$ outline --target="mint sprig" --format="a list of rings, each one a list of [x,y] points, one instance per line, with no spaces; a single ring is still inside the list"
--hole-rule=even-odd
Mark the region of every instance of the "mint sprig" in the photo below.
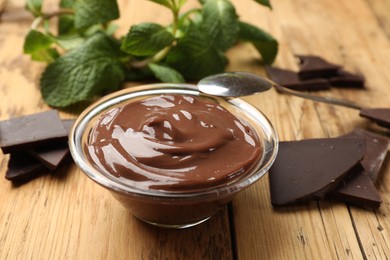
[[[117,90],[124,80],[152,78],[165,82],[179,83],[188,80],[196,80],[212,74],[223,72],[228,61],[224,54],[239,41],[248,41],[255,47],[266,64],[272,63],[277,55],[278,43],[270,34],[255,26],[240,21],[233,3],[229,0],[199,0],[201,7],[182,12],[182,8],[188,0],[148,0],[172,11],[172,22],[167,26],[148,21],[133,25],[125,36],[113,36],[117,27],[111,22],[119,17],[119,10],[116,0],[61,0],[57,11],[50,13],[44,13],[42,0],[28,0],[26,7],[36,18],[25,40],[24,53],[31,55],[32,59],[49,63],[41,77],[41,88],[43,99],[52,107],[66,107],[82,101],[89,101],[103,94]],[[48,24],[58,15],[58,27],[56,32],[50,32]],[[271,8],[269,0],[253,0],[261,5]]]

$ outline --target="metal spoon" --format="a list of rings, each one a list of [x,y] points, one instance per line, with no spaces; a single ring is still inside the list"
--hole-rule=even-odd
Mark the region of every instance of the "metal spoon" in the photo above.
[[[197,86],[200,92],[216,96],[229,97],[237,97],[251,95],[266,91],[274,87],[280,92],[316,101],[339,105],[360,110],[362,107],[350,101],[326,97],[322,97],[309,94],[292,90],[282,86],[270,80],[254,74],[245,72],[228,72],[209,76],[200,80]]]
[[[292,90],[282,86],[270,80],[252,73],[244,72],[228,72],[209,76],[199,81],[197,87],[200,92],[211,95],[225,97],[237,97],[251,95],[266,91],[274,87],[280,92],[319,102],[342,106],[358,110],[360,110],[360,115],[374,121],[380,125],[385,127],[390,128],[390,109],[377,109],[364,108],[361,106],[351,101],[329,97],[323,97]],[[370,115],[372,111],[375,115]],[[379,110],[380,110],[380,114],[378,115]]]

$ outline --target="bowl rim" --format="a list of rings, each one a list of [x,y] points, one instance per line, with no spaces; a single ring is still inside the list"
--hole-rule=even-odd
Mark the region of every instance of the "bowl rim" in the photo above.
[[[221,196],[235,193],[253,184],[267,173],[275,160],[278,152],[279,144],[278,136],[275,129],[267,117],[257,108],[245,101],[239,98],[234,98],[216,97],[201,93],[197,88],[196,85],[184,83],[153,83],[149,84],[143,84],[123,89],[107,95],[99,99],[90,105],[79,115],[71,129],[69,135],[69,144],[70,152],[76,164],[81,170],[86,175],[96,183],[110,190],[124,194],[130,194],[138,196],[150,196],[164,198],[188,198],[215,195]],[[152,189],[144,189],[138,187],[134,187],[118,181],[116,177],[104,174],[95,168],[88,160],[85,156],[82,140],[84,134],[91,119],[96,117],[100,112],[105,111],[114,106],[133,98],[141,97],[146,95],[167,94],[165,93],[186,94],[208,97],[213,99],[225,101],[237,108],[252,116],[256,116],[261,122],[261,129],[267,138],[266,142],[263,145],[263,154],[255,167],[245,174],[245,176],[236,181],[215,187],[191,191],[171,191]],[[162,89],[165,92],[161,93]]]

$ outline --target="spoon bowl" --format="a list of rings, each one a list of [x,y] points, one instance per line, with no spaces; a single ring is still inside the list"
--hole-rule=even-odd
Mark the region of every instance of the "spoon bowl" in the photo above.
[[[255,94],[266,91],[272,88],[274,83],[269,80],[257,75],[252,73],[242,72],[228,72],[224,73],[212,75],[205,78],[201,79],[197,85],[199,91],[210,95],[224,97],[235,97],[246,96]]]

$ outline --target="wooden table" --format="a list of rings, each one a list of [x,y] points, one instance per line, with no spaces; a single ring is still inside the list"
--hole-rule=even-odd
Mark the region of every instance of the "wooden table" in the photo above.
[[[74,164],[62,168],[53,175],[46,175],[19,187],[14,186],[4,178],[0,178],[0,259],[254,259],[390,259],[390,164],[388,158],[383,167],[379,188],[384,202],[378,210],[367,210],[329,201],[315,201],[301,205],[275,209],[271,207],[267,175],[247,190],[237,196],[228,209],[223,210],[204,224],[186,230],[168,230],[156,228],[143,223],[134,218],[112,198],[108,192],[88,179]],[[390,2],[383,0],[295,0],[273,0],[273,11],[261,7],[251,0],[234,0],[242,20],[258,25],[268,31],[280,41],[280,50],[275,65],[284,68],[297,69],[294,54],[317,54],[354,72],[365,74],[367,90],[336,89],[318,94],[349,99],[368,106],[390,107]],[[0,120],[49,109],[41,99],[38,83],[44,65],[32,61],[22,53],[23,40],[32,20],[22,10],[25,1],[0,0],[1,15],[0,26]],[[274,124],[281,140],[297,140],[307,138],[334,137],[345,133],[357,127],[379,132],[389,137],[389,133],[360,117],[355,110],[316,103],[270,91],[247,99],[265,113]],[[131,24],[147,21],[166,23],[170,20],[169,13],[162,12],[151,1],[119,1],[122,15],[118,23],[120,27],[118,35],[126,33]],[[229,51],[230,64],[226,70],[237,71],[248,71],[264,74],[258,55],[250,45],[241,44]],[[8,156],[0,154],[0,170],[3,177],[6,170]],[[50,2],[45,8],[52,9],[57,6]],[[74,115],[61,112],[63,119]]]

